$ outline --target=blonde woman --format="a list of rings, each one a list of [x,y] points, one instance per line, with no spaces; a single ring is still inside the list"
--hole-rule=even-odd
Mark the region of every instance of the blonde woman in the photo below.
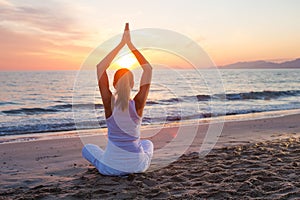
[[[96,145],[90,144],[85,145],[82,151],[83,157],[96,167],[101,174],[106,175],[124,175],[132,173],[138,173],[146,171],[149,168],[153,153],[153,145],[150,140],[140,140],[140,128],[143,112],[150,87],[152,75],[152,67],[136,47],[132,44],[130,36],[129,27],[127,22],[123,35],[122,40],[97,66],[98,83],[104,107],[107,126],[108,128],[108,142],[105,151]],[[140,82],[140,87],[138,92],[133,99],[130,98],[130,94],[134,84],[134,80],[132,72],[126,68],[118,69],[114,76],[113,85],[116,91],[114,95],[110,90],[108,76],[106,71],[117,54],[126,44],[137,59],[143,70]]]

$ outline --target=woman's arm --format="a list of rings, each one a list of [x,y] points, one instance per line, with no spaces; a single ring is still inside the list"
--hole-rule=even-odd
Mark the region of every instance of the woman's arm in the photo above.
[[[140,86],[139,91],[134,98],[135,103],[136,107],[137,114],[142,117],[143,111],[149,91],[152,77],[152,67],[150,64],[140,52],[132,43],[130,39],[130,36],[127,36],[127,44],[132,53],[134,54],[137,59],[143,70],[143,71],[140,82]]]
[[[109,82],[106,70],[110,65],[113,60],[118,53],[124,46],[126,44],[124,36],[128,29],[127,25],[126,25],[122,40],[121,41],[106,57],[97,64],[97,70],[98,84],[104,107],[105,112],[105,116],[106,118],[110,117],[112,113],[112,109],[111,104],[112,93],[109,88]]]

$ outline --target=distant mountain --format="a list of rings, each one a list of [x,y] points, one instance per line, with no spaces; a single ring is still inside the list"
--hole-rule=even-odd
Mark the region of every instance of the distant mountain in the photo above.
[[[269,62],[265,61],[258,61],[244,62],[240,62],[218,67],[221,69],[276,69],[287,68],[300,69],[300,58],[294,60],[280,63]]]

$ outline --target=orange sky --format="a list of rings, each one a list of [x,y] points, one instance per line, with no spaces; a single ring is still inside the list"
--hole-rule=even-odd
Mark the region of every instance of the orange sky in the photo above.
[[[92,50],[113,36],[121,33],[125,22],[130,22],[133,29],[150,28],[160,28],[172,30],[188,36],[199,44],[209,55],[217,65],[222,65],[240,61],[263,60],[289,60],[300,56],[300,14],[297,10],[300,6],[300,1],[294,0],[283,1],[279,0],[268,1],[264,0],[242,1],[238,0],[195,1],[160,1],[156,0],[143,2],[134,0],[130,4],[125,2],[104,2],[93,0],[87,1],[81,0],[74,2],[65,0],[57,1],[50,0],[46,2],[30,0],[25,2],[13,0],[0,0],[0,61],[0,70],[65,70],[78,69]],[[172,59],[177,65],[181,65],[178,60]]]

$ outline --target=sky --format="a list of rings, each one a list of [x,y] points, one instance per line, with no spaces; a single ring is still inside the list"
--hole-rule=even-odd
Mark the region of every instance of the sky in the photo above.
[[[168,29],[183,34],[199,44],[207,53],[215,64],[219,66],[241,61],[267,60],[277,62],[294,59],[300,57],[300,1],[296,0],[165,0],[135,0],[125,1],[79,0],[75,1],[67,0],[49,0],[45,1],[29,0],[0,0],[0,70],[78,70],[92,50],[114,36],[122,33],[125,22],[129,22],[131,29],[153,28]]]

